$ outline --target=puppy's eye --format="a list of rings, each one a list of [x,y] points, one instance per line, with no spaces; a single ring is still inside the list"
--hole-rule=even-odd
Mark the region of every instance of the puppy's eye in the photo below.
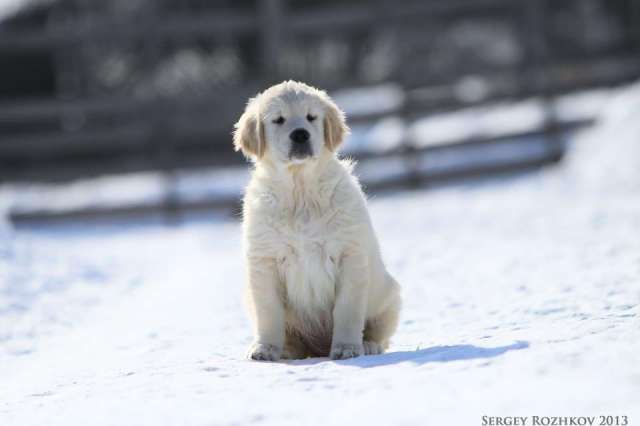
[[[281,116],[276,119],[275,118],[272,122],[275,124],[281,125],[284,124],[285,120],[284,117]]]
[[[312,121],[316,120],[317,116],[316,116],[309,114],[308,113],[306,117],[309,122],[314,122]]]

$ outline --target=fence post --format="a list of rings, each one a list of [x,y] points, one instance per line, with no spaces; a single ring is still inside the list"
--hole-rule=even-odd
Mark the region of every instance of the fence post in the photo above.
[[[278,54],[283,39],[282,35],[284,20],[284,8],[282,0],[259,0],[258,7],[260,26],[259,34],[260,42],[261,67],[264,77],[264,81],[273,84],[279,79],[279,67]]]
[[[546,0],[531,0],[526,2],[526,16],[528,33],[530,38],[528,50],[531,60],[530,64],[533,69],[528,72],[529,82],[536,92],[541,94],[544,112],[544,128],[549,159],[553,161],[560,160],[564,152],[561,136],[558,133],[558,126],[555,108],[554,95],[551,90],[549,73],[550,55],[546,27],[550,21]]]
[[[632,40],[632,44],[635,44],[635,49],[640,48],[640,0],[629,0],[630,4],[629,4],[631,19],[631,32],[630,37]]]
[[[403,93],[402,104],[397,112],[397,116],[401,120],[403,127],[403,134],[399,144],[399,150],[405,173],[402,184],[409,188],[416,188],[422,185],[428,184],[427,179],[420,170],[425,156],[419,155],[414,138],[408,131],[415,120],[411,116],[411,108],[409,102],[409,87],[413,84],[406,67],[396,67],[390,79],[400,86]],[[374,3],[375,27],[379,32],[386,31],[392,31],[394,47],[400,61],[407,57],[408,50],[406,46],[398,45],[398,40],[404,28],[403,20],[394,12],[395,2],[388,0],[376,0]]]

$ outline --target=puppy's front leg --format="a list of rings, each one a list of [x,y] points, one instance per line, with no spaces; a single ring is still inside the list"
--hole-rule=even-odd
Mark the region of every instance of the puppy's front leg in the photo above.
[[[337,292],[333,315],[334,326],[330,356],[333,359],[345,359],[359,356],[363,354],[363,333],[365,321],[368,287],[367,260],[365,256],[357,254],[343,257],[340,271],[338,275]]]
[[[255,340],[248,352],[248,357],[255,360],[276,361],[281,357],[285,336],[285,317],[283,297],[283,287],[279,279],[275,260],[264,258],[248,258],[248,267],[247,300],[253,323]]]

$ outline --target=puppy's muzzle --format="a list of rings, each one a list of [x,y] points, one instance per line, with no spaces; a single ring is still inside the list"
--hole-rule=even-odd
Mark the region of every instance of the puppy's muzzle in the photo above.
[[[292,158],[304,158],[312,155],[312,151],[310,141],[310,133],[304,129],[301,128],[293,130],[290,134],[290,138],[292,142],[289,156]]]

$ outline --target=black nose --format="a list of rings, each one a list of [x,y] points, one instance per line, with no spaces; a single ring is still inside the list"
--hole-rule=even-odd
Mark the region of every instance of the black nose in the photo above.
[[[295,129],[295,130],[291,132],[290,137],[291,140],[296,143],[304,143],[308,141],[310,137],[310,135],[308,131],[300,128],[301,129]]]

